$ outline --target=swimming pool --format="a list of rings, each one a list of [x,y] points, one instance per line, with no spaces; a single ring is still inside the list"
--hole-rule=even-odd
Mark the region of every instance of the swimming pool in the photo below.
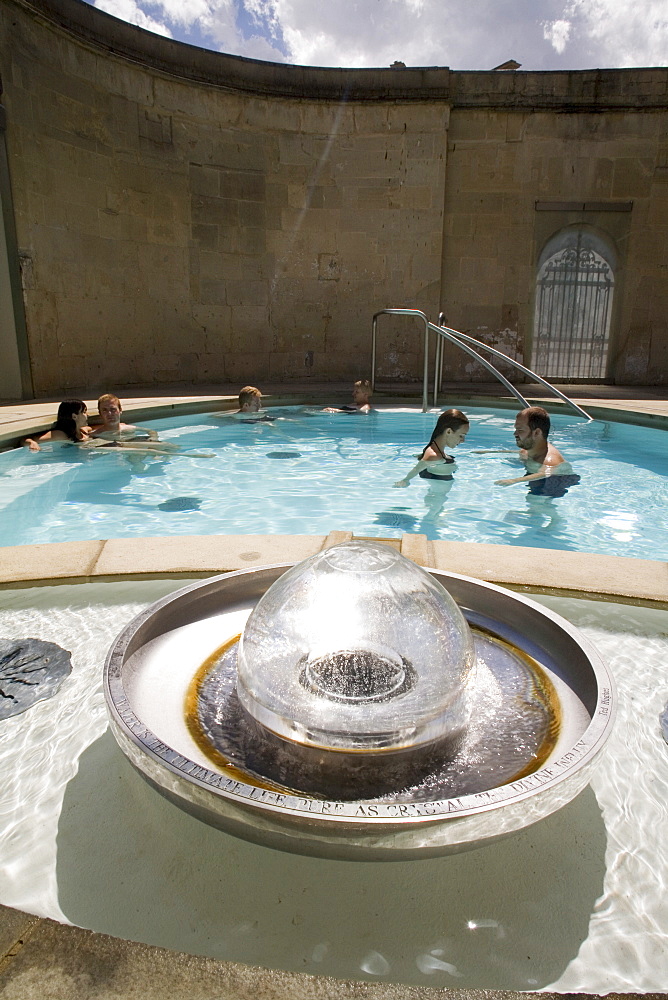
[[[600,420],[589,424],[568,415],[554,415],[552,439],[583,479],[559,499],[531,498],[525,486],[494,487],[494,480],[522,474],[512,443],[513,411],[470,408],[471,432],[456,453],[458,469],[452,489],[445,495],[416,478],[406,490],[392,487],[412,466],[434,427],[437,412],[390,408],[366,416],[331,414],[307,407],[285,407],[267,411],[275,420],[252,423],[224,414],[204,414],[150,421],[163,439],[214,457],[152,456],[144,460],[117,449],[94,451],[46,445],[38,455],[21,448],[0,455],[0,545],[16,545],[75,540],[173,535],[242,534],[325,534],[334,529],[346,529],[365,537],[397,537],[406,532],[421,532],[431,539],[486,542],[666,560],[668,556],[668,453],[664,431]],[[510,453],[476,454],[477,449],[511,449]]]

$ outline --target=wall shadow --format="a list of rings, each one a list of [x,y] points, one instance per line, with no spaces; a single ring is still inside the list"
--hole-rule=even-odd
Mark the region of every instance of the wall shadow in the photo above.
[[[587,938],[591,912],[604,887],[606,832],[596,798],[589,787],[559,813],[507,839],[478,850],[436,860],[390,863],[331,862],[291,855],[248,844],[205,825],[167,802],[135,773],[107,732],[84,752],[65,794],[57,838],[57,875],[60,907],[71,922],[109,934],[189,953],[274,968],[356,979],[382,979],[412,984],[529,991],[555,982]]]

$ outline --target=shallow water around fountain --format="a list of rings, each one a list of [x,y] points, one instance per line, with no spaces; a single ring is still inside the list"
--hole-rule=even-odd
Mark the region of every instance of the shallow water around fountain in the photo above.
[[[604,758],[588,788],[564,809],[508,839],[473,852],[437,859],[388,865],[326,861],[284,854],[243,842],[200,823],[159,796],[129,766],[107,730],[101,680],[103,656],[116,633],[144,605],[182,586],[182,581],[45,587],[3,592],[0,634],[7,638],[31,635],[56,641],[73,651],[73,673],[55,697],[1,724],[0,761],[6,779],[0,792],[0,903],[116,935],[189,952],[258,965],[350,978],[460,987],[534,990],[545,986],[562,992],[663,991],[668,978],[666,802],[668,798],[668,749],[662,741],[658,716],[667,698],[668,612],[574,599],[540,598],[542,602],[575,623],[599,648],[617,678],[620,712]]]

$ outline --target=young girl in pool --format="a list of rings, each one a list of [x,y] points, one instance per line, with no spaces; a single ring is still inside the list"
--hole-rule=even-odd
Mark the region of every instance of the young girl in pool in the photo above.
[[[27,437],[23,443],[32,451],[41,451],[39,442],[54,441],[80,443],[87,441],[92,429],[88,425],[87,406],[82,400],[70,399],[60,403],[57,413],[57,418],[51,429],[42,435],[37,440]]]
[[[454,458],[446,453],[446,449],[453,449],[465,440],[469,427],[469,420],[463,412],[457,409],[450,409],[440,415],[428,444],[424,449],[416,465],[405,477],[394,484],[395,487],[407,487],[414,476],[451,485],[456,467]]]

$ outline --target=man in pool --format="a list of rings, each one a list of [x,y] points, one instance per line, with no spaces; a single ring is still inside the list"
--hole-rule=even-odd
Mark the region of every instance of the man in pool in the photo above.
[[[121,419],[122,415],[122,407],[119,398],[112,394],[104,394],[98,398],[98,411],[102,422],[93,427],[91,437],[99,437],[112,441],[130,441],[137,438],[148,441],[158,441],[158,436],[156,431],[124,423]]]
[[[239,410],[236,415],[240,417],[250,414],[258,414],[261,408],[262,400],[262,395],[260,390],[252,386],[246,386],[239,392]],[[273,421],[275,418],[266,414],[261,415],[244,422],[253,423],[260,421]]]
[[[353,386],[352,393],[353,405],[349,404],[338,408],[334,407],[330,407],[324,408],[323,412],[338,413],[369,413],[372,408],[371,403],[372,389],[370,380],[366,379],[362,379],[355,382]]]
[[[159,442],[157,431],[122,422],[122,407],[119,398],[113,394],[104,394],[98,398],[98,411],[102,422],[94,426],[87,443],[87,447],[112,448],[120,448],[149,455],[158,454],[170,454],[181,450],[177,444],[169,442]],[[202,455],[191,453],[191,457],[212,457],[209,453]]]
[[[548,440],[551,425],[549,415],[543,407],[533,406],[521,411],[516,417],[514,434],[516,443],[520,449],[519,458],[525,464],[526,474],[520,477],[495,481],[495,485],[508,486],[526,482],[532,495],[551,497],[563,497],[570,486],[580,483],[580,476],[575,474],[570,463],[565,460],[563,456]]]
[[[245,386],[240,392],[238,397],[239,403],[239,413],[258,413],[261,407],[262,397],[261,391],[255,387],[251,386]]]

